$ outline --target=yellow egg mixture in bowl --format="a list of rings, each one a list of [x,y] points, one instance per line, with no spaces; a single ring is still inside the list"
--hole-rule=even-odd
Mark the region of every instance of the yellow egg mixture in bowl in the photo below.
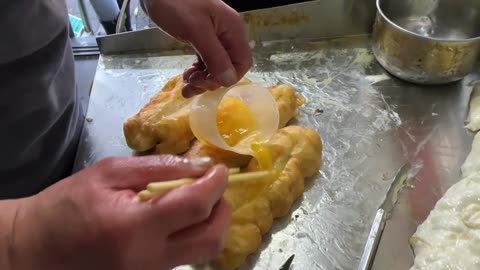
[[[196,97],[193,102],[189,118],[191,129],[197,139],[208,145],[241,154],[254,156],[258,160],[260,168],[268,170],[272,169],[272,163],[270,155],[265,146],[277,131],[279,123],[279,114],[277,105],[275,100],[269,91],[262,87],[249,83],[241,83],[228,88],[223,88],[216,91],[208,92]]]

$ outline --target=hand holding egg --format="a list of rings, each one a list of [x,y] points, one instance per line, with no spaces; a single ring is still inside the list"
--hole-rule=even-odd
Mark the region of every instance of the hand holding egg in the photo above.
[[[143,0],[142,5],[147,13],[160,28],[172,36],[191,45],[199,55],[198,61],[185,71],[184,78],[186,83],[183,93],[185,97],[191,97],[209,90],[214,90],[221,86],[228,87],[238,82],[252,66],[252,53],[249,45],[243,20],[238,13],[221,0],[185,0],[181,1],[165,0]]]

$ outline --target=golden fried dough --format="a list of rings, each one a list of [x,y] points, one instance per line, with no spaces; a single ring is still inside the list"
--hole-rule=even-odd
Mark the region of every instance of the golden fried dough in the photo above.
[[[127,144],[131,149],[141,152],[150,150],[155,147],[157,154],[179,154],[187,151],[194,137],[189,124],[189,115],[191,107],[192,99],[185,99],[182,95],[182,89],[184,84],[182,75],[178,75],[168,81],[166,85],[135,115],[127,120],[124,124],[124,133]],[[250,82],[250,80],[243,78],[240,82]]]
[[[293,118],[297,116],[298,112],[298,108],[305,104],[305,98],[299,94],[295,92],[295,91],[291,86],[285,85],[277,85],[279,86],[274,86],[269,89],[277,104],[279,112],[279,128],[285,127],[289,121]]]
[[[247,256],[257,251],[262,243],[262,235],[269,231],[274,219],[286,215],[289,211],[294,201],[304,192],[304,178],[312,176],[320,169],[322,154],[322,140],[316,132],[307,128],[296,126],[283,127],[296,115],[299,107],[304,104],[305,99],[296,93],[290,86],[280,85],[269,88],[278,105],[280,115],[279,130],[269,143],[268,147],[271,153],[274,165],[278,172],[276,177],[262,181],[241,183],[229,186],[224,195],[232,210],[232,220],[223,251],[215,261],[216,265],[225,270],[236,269],[244,263]],[[128,146],[137,151],[145,151],[155,148],[157,153],[179,154],[188,150],[194,137],[190,127],[188,118],[191,106],[191,99],[184,99],[181,93],[184,84],[181,75],[173,78],[139,112],[124,123],[124,132]],[[244,156],[234,153],[209,147],[197,141],[185,156],[190,158],[208,156],[218,163],[223,163],[230,167],[246,167],[245,171],[258,171],[257,161],[249,156]]]
[[[186,99],[182,96],[183,80],[180,75],[169,80],[162,90],[158,93],[135,115],[127,120],[124,124],[124,133],[128,146],[134,150],[142,152],[156,147],[156,152],[161,153],[176,154],[184,152],[189,148],[190,144],[194,137],[189,124],[189,115],[192,99]]]
[[[269,90],[276,101],[279,111],[279,128],[283,128],[289,121],[297,115],[299,107],[305,103],[305,99],[300,95],[295,92],[293,88],[287,85],[280,85],[269,88]],[[213,159],[214,163],[221,163],[231,168],[236,167],[245,167],[251,159],[251,157],[212,147],[205,144],[199,141],[195,141],[193,145],[185,155],[187,158],[192,157],[202,157],[207,156]]]
[[[243,155],[229,151],[228,151],[214,147],[208,146],[204,144],[197,140],[193,144],[191,148],[183,155],[187,158],[202,157],[210,157],[214,163],[219,164],[223,164],[230,168],[241,168],[246,166],[252,157],[247,155]]]
[[[278,131],[272,140],[269,146],[275,165],[283,167],[279,176],[274,179],[257,182],[246,182],[228,187],[224,196],[232,210],[232,220],[223,251],[215,262],[221,269],[232,270],[242,266],[247,256],[257,251],[261,244],[262,235],[270,229],[274,218],[282,217],[288,213],[294,201],[303,193],[305,177],[310,177],[317,173],[321,166],[322,150],[322,140],[314,130],[297,126],[289,126]],[[246,171],[257,171],[257,161],[253,158]]]

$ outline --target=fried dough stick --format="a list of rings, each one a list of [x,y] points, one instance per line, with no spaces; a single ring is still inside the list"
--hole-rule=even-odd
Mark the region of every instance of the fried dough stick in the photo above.
[[[215,261],[216,265],[225,270],[238,269],[245,261],[247,256],[257,251],[261,245],[262,235],[268,232],[272,225],[273,219],[284,216],[289,212],[293,202],[301,196],[304,190],[304,178],[314,176],[321,167],[322,151],[322,142],[320,136],[313,130],[297,126],[289,126],[278,131],[272,139],[269,147],[276,167],[281,166],[279,175],[274,179],[257,182],[247,182],[229,187],[224,196],[232,210],[232,221],[228,233],[224,248],[221,254]],[[257,170],[257,160],[252,159],[246,170],[253,171]]]
[[[148,151],[155,147],[157,153],[166,154],[178,154],[186,151],[194,137],[189,124],[189,116],[192,100],[186,99],[182,96],[183,78],[179,75],[169,80],[159,93],[158,93],[135,115],[127,120],[124,124],[124,133],[128,147],[140,152]]]
[[[159,93],[156,94],[138,113],[127,120],[124,124],[124,133],[127,144],[130,148],[136,151],[143,152],[155,148],[155,152],[159,154],[180,154],[186,152],[190,146],[194,136],[191,130],[188,117],[190,112],[192,99],[184,99],[181,93],[184,84],[181,74],[169,80]],[[293,91],[291,87],[282,85],[270,88],[270,90],[277,101],[280,113],[280,122],[284,126],[296,113],[297,108],[304,103],[304,99]],[[224,160],[226,161],[239,159],[243,165],[247,164],[250,159],[249,157],[240,157],[236,154],[232,154],[225,151],[220,152],[210,149],[204,149],[201,144],[196,143],[193,151],[199,151],[197,156],[210,155],[220,161]],[[247,79],[242,79],[242,82],[251,82]]]
[[[192,99],[187,99],[182,96],[182,89],[184,85],[182,74],[170,79],[162,89],[156,94],[152,98],[137,114],[129,118],[124,124],[124,133],[128,147],[139,152],[144,152],[155,148],[155,152],[159,154],[178,154],[185,153],[189,148],[194,137],[189,124],[189,114],[191,109]],[[240,82],[251,82],[244,78]]]

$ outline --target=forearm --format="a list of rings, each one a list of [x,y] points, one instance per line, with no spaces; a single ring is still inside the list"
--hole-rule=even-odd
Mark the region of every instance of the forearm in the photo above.
[[[13,250],[12,250],[14,238],[15,230],[15,225],[18,213],[24,200],[22,198],[17,200],[0,200],[0,269],[13,270],[12,260],[11,262],[12,256]]]

